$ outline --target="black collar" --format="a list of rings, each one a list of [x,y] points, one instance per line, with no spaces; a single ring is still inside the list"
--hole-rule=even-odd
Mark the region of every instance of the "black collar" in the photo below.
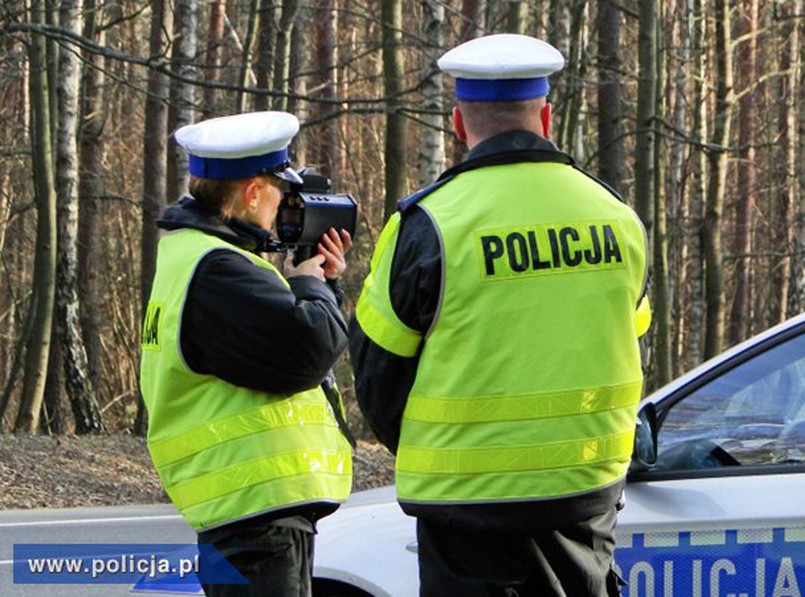
[[[558,151],[557,147],[551,141],[532,132],[521,130],[517,130],[499,134],[482,141],[472,148],[466,156],[464,161],[468,161],[486,157],[488,155],[514,151],[527,150]]]
[[[398,202],[398,210],[403,213],[434,191],[450,181],[461,173],[484,167],[525,162],[552,162],[575,166],[572,158],[558,150],[552,142],[528,131],[513,131],[491,137],[478,144],[470,151],[465,160],[443,172],[434,183],[406,197]]]
[[[445,182],[462,173],[484,167],[524,162],[554,162],[574,166],[574,161],[570,156],[558,150],[552,142],[537,135],[526,131],[510,131],[487,139],[478,144],[470,151],[465,160],[442,173],[436,183]]]

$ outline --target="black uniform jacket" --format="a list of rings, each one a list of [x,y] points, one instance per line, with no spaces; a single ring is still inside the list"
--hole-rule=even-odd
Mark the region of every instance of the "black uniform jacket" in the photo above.
[[[442,274],[439,238],[432,222],[423,209],[414,204],[402,209],[399,234],[391,269],[390,299],[395,313],[405,325],[424,334],[430,329],[438,306]],[[350,355],[355,374],[355,389],[359,405],[379,440],[395,454],[399,442],[400,426],[408,395],[415,379],[420,356],[400,357],[381,348],[366,335],[353,317],[350,323]],[[528,528],[555,528],[587,519],[614,507],[622,493],[622,482],[603,490],[577,497],[516,503],[441,506],[401,503],[403,510],[410,515],[471,528],[494,530],[512,530]],[[549,141],[531,132],[515,131],[495,136],[476,145],[466,157],[465,163],[519,150],[539,150],[556,153],[556,161],[568,163],[569,159]]]
[[[275,272],[255,265],[243,255],[222,249],[209,252],[199,263],[190,283],[182,316],[180,344],[187,364],[195,373],[212,375],[238,386],[280,395],[291,394],[318,386],[347,346],[347,327],[336,297],[342,293],[335,283],[325,283],[309,275],[290,278],[290,291]],[[159,227],[167,230],[196,229],[215,236],[248,251],[259,251],[267,239],[268,231],[234,218],[225,221],[206,210],[192,198],[187,198],[166,209],[158,223]]]

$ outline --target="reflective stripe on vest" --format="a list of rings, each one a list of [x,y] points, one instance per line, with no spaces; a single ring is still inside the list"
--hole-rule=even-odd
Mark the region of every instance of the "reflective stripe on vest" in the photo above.
[[[253,263],[274,272],[287,285],[279,272],[267,261],[199,231],[185,230],[166,235],[160,241],[156,275],[144,325],[141,376],[142,393],[149,412],[148,448],[168,495],[190,525],[199,531],[269,511],[320,501],[341,502],[347,498],[351,487],[351,452],[320,387],[288,397],[275,396],[230,384],[210,375],[197,375],[185,365],[180,348],[180,324],[187,288],[200,260],[211,250],[227,249],[245,256]]]
[[[404,414],[397,460],[397,487],[400,500],[423,503],[466,503],[547,499],[587,493],[621,480],[628,465],[642,380],[637,331],[647,323],[645,307],[638,321],[637,310],[645,278],[645,236],[637,215],[597,183],[568,165],[555,163],[521,163],[465,171],[418,203],[429,214],[441,237],[444,286],[436,320],[422,346],[416,379]],[[394,248],[373,260],[373,278],[361,296],[380,316],[357,320],[373,341],[382,326],[371,324],[377,320],[396,326],[387,283]],[[412,351],[402,342],[390,351],[403,355]]]

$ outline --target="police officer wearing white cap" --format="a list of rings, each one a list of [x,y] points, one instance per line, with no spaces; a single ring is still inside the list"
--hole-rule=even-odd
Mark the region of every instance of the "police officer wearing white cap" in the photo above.
[[[289,255],[282,272],[260,256],[288,184],[302,182],[288,159],[288,146],[300,128],[296,117],[282,112],[258,112],[213,119],[183,127],[174,134],[177,142],[189,152],[189,196],[164,211],[158,225],[166,231],[159,243],[156,273],[143,327],[141,389],[149,414],[148,446],[156,468],[171,500],[198,534],[201,558],[200,578],[207,596],[310,595],[314,527],[316,520],[333,512],[348,496],[351,484],[351,449],[334,416],[343,406],[332,392],[326,396],[321,384],[347,344],[346,323],[339,309],[338,279],[345,268],[344,254],[352,243],[347,233],[332,230],[324,236],[317,255],[294,266]],[[241,574],[220,567],[220,553]]]
[[[446,53],[439,61],[440,69],[456,77],[453,122],[456,136],[470,148],[466,160],[446,171],[434,184],[404,199],[382,233],[349,333],[358,402],[380,440],[396,453],[396,491],[403,510],[417,519],[421,595],[434,597],[504,595],[596,597],[619,594],[617,574],[612,570],[616,514],[629,461],[642,379],[638,337],[647,329],[651,313],[645,300],[646,246],[644,230],[636,214],[610,189],[580,169],[549,140],[548,75],[563,68],[562,55],[549,44],[527,36],[503,34],[474,39]]]

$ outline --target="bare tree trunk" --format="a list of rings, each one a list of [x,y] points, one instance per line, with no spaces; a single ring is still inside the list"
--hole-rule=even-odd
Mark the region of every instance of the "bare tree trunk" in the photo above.
[[[23,388],[15,428],[17,432],[35,433],[39,425],[39,418],[44,394],[50,346],[55,292],[56,260],[56,198],[53,173],[49,96],[46,66],[46,42],[43,36],[32,32],[30,44],[30,80],[32,108],[32,156],[37,214],[37,237],[34,270],[34,298],[31,304],[34,313],[30,338],[26,354]],[[40,0],[31,0],[30,23],[45,23],[44,3]]]
[[[338,17],[336,0],[323,0],[317,3],[314,19],[316,35],[316,54],[318,71],[314,79],[316,88],[320,90],[317,95],[323,101],[315,107],[316,120],[322,122],[318,127],[318,141],[315,161],[324,173],[332,179],[336,187],[338,187],[337,157],[339,142],[338,123],[332,114],[337,110],[334,103],[338,82]]]
[[[583,124],[583,116],[586,102],[583,82],[586,76],[587,18],[587,2],[583,0],[574,0],[571,6],[570,49],[562,76],[564,83],[564,92],[562,96],[562,106],[559,111],[561,115],[556,137],[558,146],[573,154],[575,158],[581,162],[585,161],[586,149],[583,143],[584,137],[581,131]]]
[[[508,3],[506,19],[506,33],[524,34],[526,30],[526,25],[528,14],[528,3],[523,0],[509,0]]]
[[[652,278],[654,307],[653,311],[654,327],[653,333],[654,347],[654,387],[660,387],[671,381],[671,334],[670,309],[671,305],[668,258],[668,245],[666,211],[666,199],[664,182],[665,174],[664,166],[666,157],[664,139],[661,135],[655,135],[653,151],[654,167],[654,180],[653,185],[655,218],[653,252],[653,269]],[[664,87],[666,83],[665,68],[665,48],[661,36],[657,35],[655,113],[662,115],[665,111],[665,98]],[[664,2],[659,0],[659,15],[663,14]]]
[[[80,434],[105,431],[104,425],[90,378],[79,315],[78,284],[78,213],[79,205],[78,182],[79,174],[77,141],[81,63],[73,48],[62,47],[60,51],[58,98],[58,134],[56,172],[56,179],[59,191],[58,200],[58,254],[56,310],[57,318],[57,336],[63,362],[64,380],[75,420],[75,431]],[[81,32],[80,15],[82,8],[82,0],[61,0],[61,27],[79,36]]]
[[[460,40],[465,41],[483,35],[487,28],[486,17],[486,0],[462,0],[461,5],[461,13],[463,17],[460,30]]]
[[[384,91],[387,101],[385,150],[385,200],[384,219],[388,220],[396,209],[396,202],[406,194],[406,141],[405,118],[401,111],[402,104],[401,97],[404,86],[404,59],[401,44],[402,20],[402,0],[381,0],[382,37],[383,41],[383,69]]]
[[[154,69],[148,71],[148,93],[145,109],[145,127],[143,143],[143,183],[141,257],[141,313],[145,313],[155,271],[158,234],[156,223],[157,217],[166,204],[166,191],[167,129],[168,107],[162,98],[169,97],[169,82],[167,76]],[[152,57],[165,57],[168,47],[164,32],[172,29],[171,17],[164,0],[153,0],[149,47],[149,52]],[[141,435],[146,431],[145,410],[140,396],[137,420],[135,424],[135,433]]]
[[[52,331],[52,339],[51,343],[44,400],[39,423],[39,432],[48,435],[60,435],[66,432],[62,402],[62,396],[63,378],[61,366],[63,359],[54,324]],[[58,306],[53,316],[58,319]]]
[[[26,271],[29,261],[30,250],[26,247],[28,240],[21,230],[33,228],[32,214],[20,214],[18,219],[23,222],[27,219],[31,221],[29,225],[21,224],[16,231],[9,230],[13,211],[19,207],[18,197],[15,197],[12,172],[23,170],[29,158],[25,155],[19,157],[15,164],[12,160],[1,159],[0,168],[3,172],[0,188],[3,192],[0,234],[0,273],[2,277],[0,292],[7,298],[2,329],[7,333],[4,358],[0,365],[4,367],[0,375],[2,385],[0,397],[0,432],[11,429],[13,422],[10,415],[9,404],[21,377],[34,314],[32,307],[33,288],[29,285],[15,284],[15,278],[21,281],[27,279]],[[12,138],[20,145],[31,147],[31,119],[29,48],[6,35],[1,47],[16,64],[16,77],[6,83],[0,91],[0,105],[13,108],[10,119],[2,123],[2,134]]]
[[[187,81],[197,79],[198,74],[195,65],[197,51],[198,19],[197,0],[176,0],[176,12],[178,37],[173,46],[173,62],[172,67],[179,76],[171,80],[170,87],[171,107],[173,111],[173,121],[170,127],[173,131],[194,121],[195,85]],[[188,158],[186,152],[171,140],[169,146],[171,150],[168,157],[168,176],[167,197],[172,200],[186,194],[189,176],[188,167]]]
[[[274,91],[279,94],[273,99],[273,110],[286,110],[288,103],[290,53],[293,30],[296,20],[301,8],[301,0],[288,0],[282,3],[280,22],[277,35],[274,70]]]
[[[790,241],[794,251],[791,267],[791,279],[787,315],[791,317],[805,311],[805,197],[801,193],[800,179],[797,175],[797,166],[801,161],[798,155],[800,144],[799,132],[802,126],[797,113],[797,107],[800,94],[795,92],[802,72],[802,64],[798,57],[801,51],[801,41],[796,19],[787,19],[783,37],[787,37],[787,47],[783,55],[783,71],[787,65],[786,87],[787,93],[780,105],[780,119],[786,133],[781,141],[784,148],[784,161],[787,173],[786,184],[786,195],[796,212],[794,226],[794,236]],[[802,15],[804,9],[802,0],[791,0],[786,6],[791,15]],[[795,204],[798,196],[799,203]]]
[[[6,411],[11,400],[11,396],[13,392],[19,376],[23,369],[26,359],[27,351],[27,347],[30,341],[34,319],[34,311],[33,290],[31,293],[31,299],[28,303],[27,313],[18,338],[16,347],[13,351],[13,359],[8,369],[8,374],[3,391],[2,395],[0,395],[0,416],[5,424]],[[22,250],[17,253],[22,255]]]
[[[640,7],[638,40],[639,44],[639,72],[637,98],[637,131],[635,137],[635,209],[643,222],[650,242],[653,238],[654,210],[654,126],[656,103],[656,49],[657,45],[656,24],[656,2],[639,2]]]
[[[783,36],[786,46],[781,55],[780,68],[786,75],[779,81],[779,109],[778,132],[779,144],[782,150],[776,177],[780,185],[779,198],[777,202],[778,209],[776,235],[783,243],[785,253],[776,263],[772,271],[773,286],[778,290],[772,300],[771,324],[783,321],[788,313],[793,314],[797,312],[789,309],[789,305],[795,302],[789,297],[791,293],[792,263],[790,253],[796,245],[794,210],[798,195],[797,166],[798,133],[797,126],[797,106],[802,84],[798,77],[799,55],[799,33],[797,17],[802,17],[802,11],[793,9],[802,6],[801,2],[785,3],[788,8],[782,8],[785,25],[783,29]]]
[[[222,61],[222,54],[226,17],[226,0],[211,0],[208,33],[208,38],[205,61],[206,69],[205,81],[219,81]],[[221,111],[217,103],[217,96],[215,87],[205,87],[204,92],[202,111],[203,119],[207,119],[216,115]]]
[[[104,99],[104,58],[97,53],[88,55],[83,80],[83,106],[79,137],[79,176],[78,189],[80,206],[79,231],[79,276],[80,312],[82,335],[84,339],[90,379],[96,392],[100,389],[100,372],[102,355],[101,338],[101,324],[103,283],[100,270],[94,265],[101,262],[103,251],[101,244],[103,236],[100,231],[103,188],[103,166],[104,146],[103,134],[106,118],[106,103]],[[105,34],[97,28],[101,10],[96,0],[85,0],[84,36],[104,46]]]
[[[714,127],[711,141],[712,147],[708,156],[710,177],[708,187],[704,226],[705,274],[705,285],[707,312],[704,356],[709,359],[722,351],[724,337],[724,291],[723,254],[721,240],[721,230],[727,171],[727,146],[729,138],[733,100],[733,84],[730,25],[728,0],[716,0],[715,29],[715,52],[716,62],[715,77],[716,95]]]
[[[276,31],[274,16],[275,6],[273,0],[260,0],[258,17],[259,25],[257,37],[256,82],[258,89],[267,89],[272,81],[274,54],[274,46]],[[255,96],[255,110],[262,111],[268,109],[270,104],[268,94],[260,93]]]
[[[258,12],[259,0],[251,0],[249,4],[249,9],[246,34],[243,44],[243,51],[241,61],[241,66],[238,78],[237,107],[237,111],[242,113],[248,110],[248,94],[244,91],[247,86],[247,76],[251,73],[252,47],[254,43],[256,24]]]
[[[740,158],[738,162],[738,184],[736,201],[735,232],[732,248],[735,259],[735,287],[728,329],[728,343],[733,345],[748,337],[752,318],[752,302],[750,285],[751,271],[750,253],[752,248],[752,213],[755,201],[754,197],[756,182],[755,157],[755,131],[757,127],[755,105],[756,95],[753,91],[756,81],[757,32],[758,22],[758,0],[743,0],[740,12],[740,35],[747,36],[739,51],[739,74],[742,86],[742,95],[739,104],[739,136]]]
[[[579,0],[549,0],[547,31],[548,42],[560,51],[568,63],[572,52],[571,31],[571,15],[570,6],[575,4]],[[553,78],[551,82],[552,88],[551,96],[554,103],[554,117],[553,128],[557,133],[562,130],[568,98],[571,93],[570,89],[571,83],[566,69],[561,76]],[[561,146],[561,135],[554,133]]]
[[[421,133],[419,160],[420,174],[420,186],[428,185],[436,180],[445,167],[445,143],[443,130],[444,96],[443,76],[435,63],[442,53],[445,12],[443,4],[438,0],[422,0],[426,45],[422,53],[423,71],[429,73],[422,86],[423,101],[422,106],[424,113],[422,117],[424,127]],[[518,2],[510,4],[522,5]]]
[[[56,139],[58,132],[58,119],[57,110],[54,109],[57,104],[57,90],[59,74],[58,70],[59,66],[59,43],[53,35],[46,38],[46,46],[48,89],[48,100],[51,107],[50,114],[50,132],[52,143]],[[45,4],[45,17],[46,23],[50,26],[55,27],[59,27],[59,11],[58,6],[61,0],[44,0]]]
[[[681,375],[685,368],[683,357],[685,353],[684,342],[689,319],[688,285],[690,280],[687,267],[691,240],[689,219],[691,195],[686,179],[690,171],[691,152],[687,143],[680,141],[669,141],[671,156],[669,219],[669,263],[676,281],[672,311],[675,316],[672,345],[672,371],[674,377]],[[692,50],[694,15],[691,0],[675,0],[675,7],[671,13],[675,15],[676,35],[672,43],[680,48],[679,53],[680,68],[676,69],[674,80],[673,104],[671,119],[676,129],[683,130],[687,127],[686,112],[692,94],[689,90],[690,71],[695,65],[692,61]]]
[[[291,36],[290,63],[288,89],[290,94],[287,104],[287,111],[297,116],[300,121],[306,121],[311,111],[311,102],[299,99],[307,95],[308,77],[305,73],[309,70],[306,66],[306,51],[308,44],[305,28],[294,27]],[[308,163],[308,146],[312,144],[310,135],[300,135],[295,138],[293,146],[294,158],[297,164],[303,165]],[[307,8],[305,13],[300,12],[296,19],[308,19],[311,9]]]
[[[689,331],[684,352],[687,357],[685,364],[687,370],[702,362],[704,355],[704,341],[702,333],[705,322],[704,271],[704,231],[703,212],[707,189],[707,155],[702,149],[697,149],[694,164],[694,177],[690,203],[689,261],[690,265],[690,313],[687,327]],[[694,78],[694,135],[700,146],[705,144],[709,135],[708,129],[707,94],[706,90],[708,29],[702,0],[688,0],[691,15],[695,23],[693,44],[696,55],[696,72]]]
[[[616,190],[621,188],[625,159],[624,142],[622,136],[622,120],[623,120],[620,76],[621,66],[620,55],[621,37],[620,32],[621,14],[614,0],[601,0],[599,4],[598,21],[598,134],[599,176]]]

